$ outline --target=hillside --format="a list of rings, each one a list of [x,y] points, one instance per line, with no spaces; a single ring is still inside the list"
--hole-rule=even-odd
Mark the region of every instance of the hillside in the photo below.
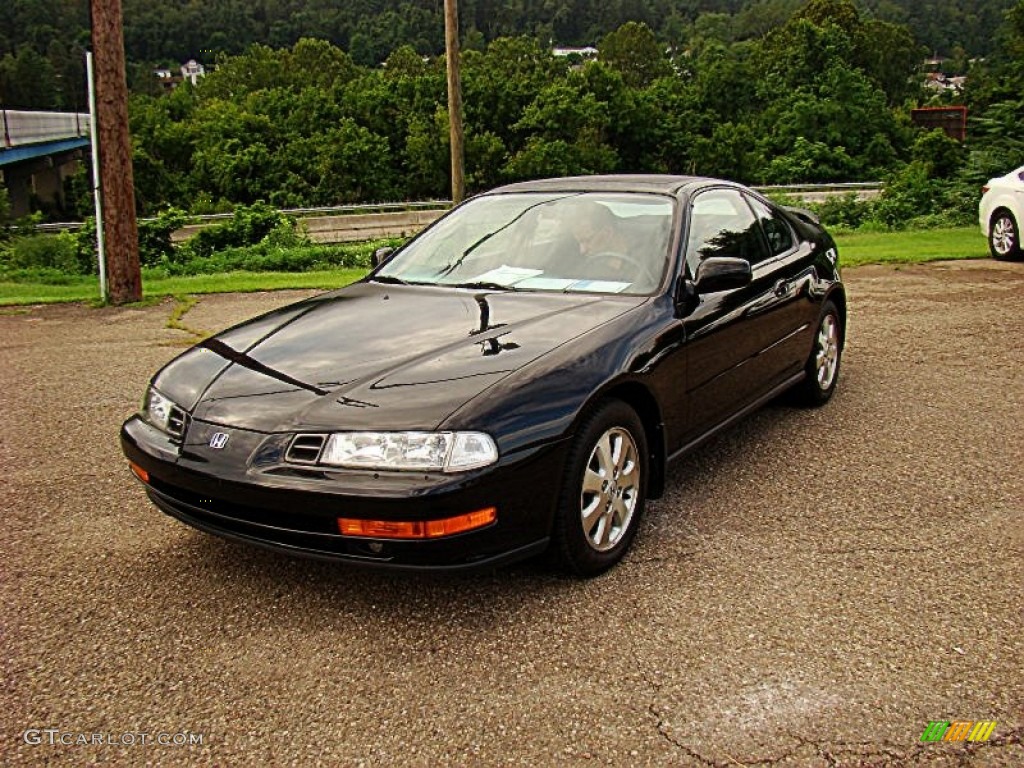
[[[443,0],[211,0],[201,3],[190,0],[124,0],[125,37],[131,84],[145,84],[152,64],[176,64],[191,57],[211,64],[220,53],[238,54],[257,42],[277,48],[289,47],[302,37],[322,38],[349,52],[356,64],[375,66],[404,43],[423,54],[437,54],[443,47]],[[479,49],[496,37],[528,35],[543,45],[588,45],[630,20],[645,22],[662,41],[682,49],[695,40],[719,39],[726,42],[756,38],[787,20],[803,0],[460,0],[461,24],[465,47]],[[72,109],[81,106],[81,52],[89,41],[88,0],[10,0],[0,4],[0,98],[6,106]],[[996,32],[1012,0],[857,0],[866,13],[881,20],[905,24],[927,50],[949,55],[987,56],[998,44]]]

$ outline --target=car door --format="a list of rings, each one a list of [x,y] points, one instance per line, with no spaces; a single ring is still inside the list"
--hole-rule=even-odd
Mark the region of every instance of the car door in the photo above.
[[[741,288],[699,296],[697,304],[684,320],[688,354],[687,370],[689,410],[688,426],[691,439],[707,432],[747,405],[767,395],[800,372],[810,346],[811,325],[814,313],[808,287],[814,275],[812,245],[801,241],[784,216],[764,200],[735,188],[715,188],[696,195],[691,203],[685,267],[689,279],[694,279],[699,262],[711,256],[739,257],[751,263],[752,281]]]
[[[771,334],[760,326],[764,316],[756,310],[768,290],[763,279],[740,288],[699,295],[683,319],[686,341],[688,415],[684,443],[697,438],[721,423],[757,396],[764,386],[757,358]],[[737,188],[711,188],[695,195],[690,204],[684,263],[685,278],[692,281],[702,260],[720,256],[742,258],[756,264],[767,258],[767,246],[758,220]]]

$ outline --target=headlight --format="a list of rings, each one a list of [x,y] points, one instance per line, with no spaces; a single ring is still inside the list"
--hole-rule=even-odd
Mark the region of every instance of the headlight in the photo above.
[[[146,418],[153,425],[173,436],[183,436],[185,424],[185,412],[172,401],[150,386],[147,391],[143,407],[143,411]]]
[[[352,432],[331,434],[320,458],[320,463],[349,468],[438,471],[453,472],[469,470],[489,465],[497,461],[499,453],[493,440],[488,434],[473,432]]]

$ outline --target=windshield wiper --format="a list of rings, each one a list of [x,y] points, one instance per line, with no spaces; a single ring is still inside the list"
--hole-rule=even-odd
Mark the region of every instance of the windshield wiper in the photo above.
[[[490,281],[470,281],[470,282],[447,284],[440,284],[446,287],[459,288],[489,290],[514,291],[519,290],[512,286]]]
[[[391,284],[410,285],[408,281],[389,275],[375,275],[370,278],[370,281],[382,283]]]

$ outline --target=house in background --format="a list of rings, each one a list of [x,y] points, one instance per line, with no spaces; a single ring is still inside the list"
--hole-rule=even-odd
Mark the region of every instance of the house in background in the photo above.
[[[205,76],[206,71],[204,66],[193,59],[191,59],[181,66],[181,74],[183,80],[189,80],[194,87],[197,83],[199,78]]]
[[[153,70],[153,74],[158,80],[163,90],[168,91],[173,90],[181,83],[187,80],[194,86],[198,83],[198,79],[206,75],[206,67],[193,59],[186,62],[176,71],[169,68],[160,68]]]

